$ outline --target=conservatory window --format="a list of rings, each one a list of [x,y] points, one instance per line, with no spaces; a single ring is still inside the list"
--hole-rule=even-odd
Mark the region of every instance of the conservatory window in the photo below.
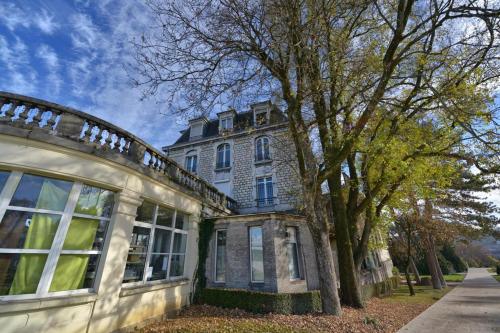
[[[251,282],[264,282],[264,273],[263,254],[263,250],[262,227],[258,226],[259,227],[250,227],[249,231],[250,237],[250,250],[251,272]]]
[[[287,252],[289,264],[288,263],[289,268],[290,278],[291,280],[295,280],[300,279],[299,262],[297,238],[297,229],[294,227],[286,227],[287,241]]]
[[[227,230],[216,230],[216,243],[215,274],[215,282],[225,282],[225,268],[226,246]]]
[[[143,284],[149,281],[162,280],[169,280],[179,278],[184,276],[184,267],[187,238],[187,228],[188,220],[187,215],[173,209],[161,206],[145,201],[138,209],[136,220],[134,224],[123,282],[134,284]]]
[[[80,183],[17,172],[10,173],[6,179],[6,172],[0,172],[0,188],[4,187],[0,197],[0,299],[41,297],[72,292],[87,292],[93,289],[98,265],[114,203],[114,192]]]

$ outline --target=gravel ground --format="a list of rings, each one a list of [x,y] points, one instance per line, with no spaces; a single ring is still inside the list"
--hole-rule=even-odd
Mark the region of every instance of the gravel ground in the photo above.
[[[225,309],[204,305],[194,305],[181,312],[179,317],[148,325],[140,330],[141,333],[164,332],[188,332],[253,333],[276,332],[274,333],[295,332],[350,332],[354,333],[363,332],[395,332],[432,304],[428,304],[391,302],[387,300],[375,298],[368,301],[365,309],[361,310],[344,307],[342,317],[322,315],[280,315],[276,314],[258,315],[235,309]]]

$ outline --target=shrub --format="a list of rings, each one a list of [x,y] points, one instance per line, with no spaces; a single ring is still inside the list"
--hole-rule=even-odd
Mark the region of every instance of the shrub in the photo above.
[[[228,308],[237,308],[255,313],[267,313],[271,312],[283,314],[300,314],[317,312],[321,312],[321,300],[319,291],[312,291],[301,293],[282,293],[278,294],[274,293],[259,292],[243,290],[231,289],[205,288],[201,293],[201,302],[206,304]]]
[[[396,266],[393,266],[392,271],[393,276],[399,276],[400,271],[399,270]]]
[[[496,274],[499,275],[500,275],[500,265],[499,263],[496,267]]]

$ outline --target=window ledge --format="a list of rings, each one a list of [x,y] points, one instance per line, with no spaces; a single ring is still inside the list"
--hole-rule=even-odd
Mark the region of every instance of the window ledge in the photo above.
[[[119,295],[120,297],[124,297],[136,294],[139,294],[153,291],[185,285],[189,283],[189,279],[185,278],[174,280],[169,281],[165,281],[151,282],[145,285],[127,287],[123,287]]]
[[[265,159],[267,160],[263,160],[255,161],[255,165],[263,165],[272,163],[272,159]]]
[[[231,167],[224,167],[222,168],[216,168],[215,171],[216,172],[230,171],[231,169]]]
[[[22,312],[32,310],[37,310],[49,308],[60,307],[89,303],[96,301],[98,297],[98,295],[94,293],[79,295],[69,295],[39,298],[12,300],[0,300],[0,313]]]

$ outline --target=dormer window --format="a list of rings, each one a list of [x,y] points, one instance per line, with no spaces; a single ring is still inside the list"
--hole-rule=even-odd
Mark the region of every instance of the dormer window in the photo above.
[[[220,131],[222,132],[230,130],[233,128],[233,120],[231,116],[229,116],[220,119]]]
[[[189,121],[190,127],[190,140],[195,140],[200,138],[203,137],[204,132],[204,128],[208,120],[206,117],[203,117],[199,118],[193,119]]]
[[[257,127],[268,125],[270,122],[270,113],[272,104],[268,101],[266,102],[262,102],[250,105],[253,111],[254,122],[254,126]]]

